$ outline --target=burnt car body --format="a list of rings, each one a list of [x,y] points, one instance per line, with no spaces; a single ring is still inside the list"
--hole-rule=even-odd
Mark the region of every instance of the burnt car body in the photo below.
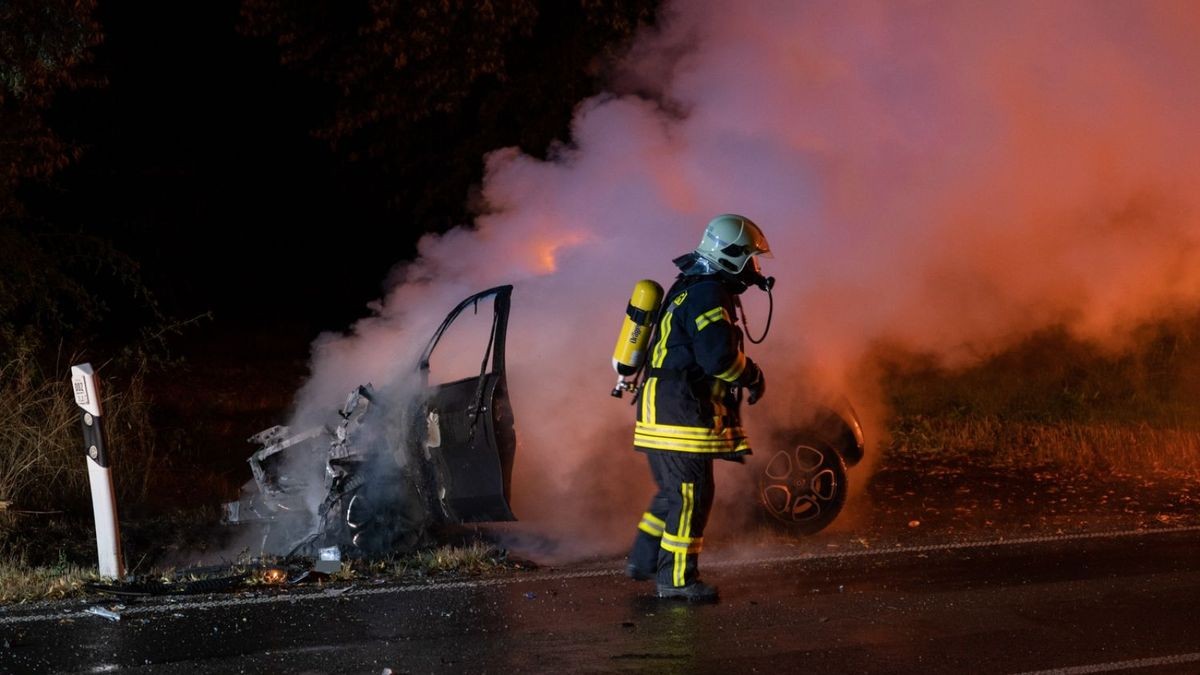
[[[512,286],[490,288],[465,299],[449,313],[430,340],[415,367],[420,392],[395,400],[365,384],[352,391],[332,424],[296,431],[277,425],[250,438],[262,447],[249,458],[253,479],[243,487],[239,499],[224,506],[226,523],[263,525],[263,552],[310,554],[330,546],[361,553],[409,550],[421,544],[430,529],[438,524],[516,520],[510,506],[512,469],[516,446],[513,415],[509,404],[504,354]],[[430,361],[448,328],[469,308],[477,309],[489,301],[492,309],[491,327],[478,375],[444,383],[429,384]],[[313,476],[324,476],[320,485],[313,485]]]
[[[277,425],[249,439],[262,447],[249,458],[253,479],[243,487],[239,500],[224,505],[226,523],[263,525],[262,552],[312,554],[335,547],[348,553],[402,552],[420,546],[437,525],[516,520],[511,507],[511,478],[516,449],[516,435],[506,376],[505,351],[512,287],[505,285],[474,294],[458,304],[435,331],[415,367],[420,391],[397,401],[365,384],[353,390],[331,423],[298,431]],[[776,434],[755,463],[758,501],[767,521],[801,535],[819,531],[835,519],[846,498],[846,468],[863,458],[863,435],[853,409],[845,402],[835,406],[807,406],[804,423]],[[448,329],[468,310],[491,302],[491,324],[478,375],[431,385],[429,363]],[[323,476],[318,486],[312,477]]]

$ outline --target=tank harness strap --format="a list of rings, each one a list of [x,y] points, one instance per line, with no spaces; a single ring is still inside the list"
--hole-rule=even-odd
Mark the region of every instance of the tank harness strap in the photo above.
[[[643,326],[650,325],[650,312],[646,310],[636,307],[631,303],[627,304],[626,313],[629,318],[636,324]]]
[[[647,369],[647,376],[657,378],[664,381],[675,380],[689,380],[687,371],[682,369],[666,368],[658,368],[652,367]]]

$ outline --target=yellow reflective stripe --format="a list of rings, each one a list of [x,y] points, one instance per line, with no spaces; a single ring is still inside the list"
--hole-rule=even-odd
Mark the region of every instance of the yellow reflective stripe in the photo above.
[[[743,428],[739,426],[731,427],[725,427],[719,430],[706,427],[681,426],[643,422],[636,422],[635,427],[635,433],[640,435],[659,436],[687,440],[703,441],[726,440],[745,435]]]
[[[729,323],[732,323],[726,310],[722,307],[717,307],[698,316],[695,320],[697,331],[701,331],[708,326],[723,320]]]
[[[717,379],[732,383],[737,381],[744,371],[747,364],[745,354],[739,351],[733,364],[726,370],[716,375]]]
[[[699,554],[702,550],[702,538],[694,540],[693,542],[686,544],[680,544],[673,542],[668,542],[665,535],[660,545],[665,550],[675,553],[689,554],[694,555]]]
[[[678,537],[665,532],[660,546],[664,549],[673,552],[681,552],[689,554],[697,554],[701,552],[703,544],[703,538]]]
[[[682,587],[686,581],[686,574],[687,556],[700,553],[703,545],[702,537],[691,537],[690,533],[695,509],[695,483],[682,483],[680,487],[682,506],[679,518],[679,534],[663,533],[660,545],[663,549],[673,553],[673,585]]]
[[[655,537],[662,537],[667,523],[648,512],[643,514],[642,519],[638,526],[640,530]]]
[[[723,438],[699,439],[688,439],[651,434],[643,434],[635,432],[635,444],[638,445],[655,447],[660,446],[671,449],[693,449],[698,451],[709,450],[719,451],[728,448],[745,439],[744,435]]]
[[[685,546],[670,544],[663,540],[661,543],[661,548],[678,555],[698,555],[702,550],[702,544],[700,542]]]
[[[680,516],[679,529],[679,539],[685,539],[689,537],[693,506],[693,483],[681,483],[681,493],[683,504]],[[675,586],[685,586],[685,579],[687,550],[685,546],[683,552],[675,551]]]
[[[703,444],[695,442],[682,441],[651,436],[647,437],[635,435],[634,445],[640,448],[654,450],[672,451],[690,453],[705,454],[750,451],[750,446],[748,439],[744,438]]]
[[[682,438],[673,438],[661,436],[634,434],[634,446],[659,450],[684,450],[684,452],[705,453],[723,453],[736,447],[746,444],[745,437],[739,438],[715,438],[709,441],[687,441]]]
[[[681,483],[681,489],[684,506],[681,518],[681,525],[679,533],[679,537],[686,540],[690,538],[691,522],[694,503],[694,483]]]
[[[656,403],[658,378],[654,377],[649,377],[646,382],[642,392],[643,402],[642,423],[654,425],[656,421]]]
[[[668,311],[664,315],[659,328],[659,332],[660,336],[655,347],[651,363],[652,367],[662,367],[667,351],[667,341],[670,337],[672,312]]]

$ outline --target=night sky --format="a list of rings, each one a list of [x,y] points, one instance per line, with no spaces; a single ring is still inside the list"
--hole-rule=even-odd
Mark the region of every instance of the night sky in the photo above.
[[[368,244],[381,229],[399,230],[385,208],[339,175],[334,152],[308,133],[330,109],[331,95],[324,87],[280,67],[274,45],[237,34],[238,2],[191,3],[103,3],[99,11],[106,42],[96,50],[95,66],[108,76],[109,86],[65,95],[51,118],[57,130],[86,147],[80,162],[64,171],[53,189],[41,189],[35,201],[53,220],[103,234],[142,263],[145,279],[169,310],[182,317],[211,310],[217,322],[251,326],[284,320],[324,328],[344,327],[374,297],[389,266],[411,254],[414,234],[393,232],[386,247]]]

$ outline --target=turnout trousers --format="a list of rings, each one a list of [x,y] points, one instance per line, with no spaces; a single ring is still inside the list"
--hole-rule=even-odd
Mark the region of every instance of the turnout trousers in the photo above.
[[[638,530],[629,560],[642,573],[655,574],[658,585],[681,587],[698,580],[698,555],[702,548],[704,530],[712,505],[714,484],[713,471],[713,458],[673,452],[645,452],[658,490],[638,525]]]

